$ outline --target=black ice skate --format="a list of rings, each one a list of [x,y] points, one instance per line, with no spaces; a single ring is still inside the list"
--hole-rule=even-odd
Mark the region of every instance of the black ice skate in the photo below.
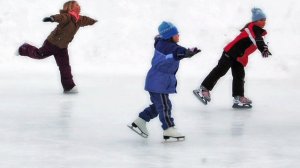
[[[146,125],[146,121],[139,117],[130,125],[127,125],[129,128],[139,135],[144,138],[147,138],[149,134],[148,135],[148,131]]]
[[[207,105],[208,101],[209,103],[211,99],[210,96],[209,90],[202,86],[199,87],[201,88],[193,90],[194,95],[204,104]]]
[[[67,94],[77,94],[78,92],[78,90],[76,86],[75,86],[69,90],[64,90],[64,92],[62,93]]]
[[[232,108],[241,109],[248,109],[252,108],[252,101],[249,99],[243,96],[235,96],[233,102],[234,102]]]

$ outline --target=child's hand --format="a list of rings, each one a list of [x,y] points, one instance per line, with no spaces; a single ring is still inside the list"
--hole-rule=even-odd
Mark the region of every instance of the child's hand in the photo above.
[[[196,47],[195,47],[188,49],[194,53],[194,55],[202,51]]]
[[[43,22],[54,22],[54,18],[52,17],[45,17],[44,19],[43,17]]]
[[[201,51],[201,50],[196,47],[192,47],[194,48],[188,48],[185,55],[186,58],[190,58]]]
[[[266,58],[270,55],[272,55],[268,49],[268,46],[266,45],[265,44],[264,49],[262,53],[262,55],[265,59]]]

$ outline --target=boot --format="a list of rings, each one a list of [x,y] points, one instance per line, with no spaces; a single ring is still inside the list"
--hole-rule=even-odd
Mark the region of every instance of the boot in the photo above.
[[[234,99],[234,103],[243,104],[252,104],[252,101],[250,99],[243,96],[235,96]]]
[[[183,139],[186,137],[184,136],[180,133],[173,127],[169,127],[168,129],[164,130],[163,135],[164,139],[166,140],[170,138],[176,138],[177,140],[182,139]]]
[[[147,127],[146,126],[146,121],[143,119],[139,117],[130,125],[127,126],[132,129],[135,132],[141,136],[145,138],[147,138],[149,134],[148,131]]]
[[[203,98],[209,102],[211,101],[210,93],[209,90],[204,87],[205,86],[200,86],[200,94]]]
[[[252,101],[249,99],[243,96],[234,96],[233,105],[232,107],[235,108],[252,108]]]
[[[194,95],[203,103],[206,105],[207,105],[207,103],[211,101],[209,90],[204,87],[205,86],[200,86],[200,88],[193,90]]]
[[[64,93],[67,94],[77,94],[78,92],[78,90],[76,86],[75,85],[72,89],[68,90],[64,90]]]

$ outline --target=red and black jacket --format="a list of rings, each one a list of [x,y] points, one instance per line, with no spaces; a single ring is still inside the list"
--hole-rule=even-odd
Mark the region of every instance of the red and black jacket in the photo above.
[[[248,24],[242,29],[240,34],[231,42],[224,48],[225,53],[239,62],[244,66],[246,66],[248,62],[248,56],[252,53],[258,48],[261,53],[266,45],[263,39],[263,37],[267,34],[266,30],[263,29],[257,26],[252,22]]]

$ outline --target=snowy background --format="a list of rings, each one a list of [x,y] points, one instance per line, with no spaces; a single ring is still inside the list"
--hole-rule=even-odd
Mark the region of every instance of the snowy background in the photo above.
[[[82,9],[82,14],[99,20],[96,24],[79,30],[69,48],[70,59],[74,78],[80,93],[76,95],[63,95],[59,79],[59,72],[53,57],[42,60],[35,60],[13,55],[18,47],[25,41],[39,47],[56,25],[55,23],[43,23],[41,18],[58,13],[65,1],[61,0],[50,1],[42,0],[0,0],[0,72],[0,168],[37,168],[127,167],[171,168],[187,166],[192,167],[244,168],[253,167],[274,168],[299,167],[300,145],[300,115],[297,109],[299,102],[299,63],[300,34],[299,27],[300,3],[296,0],[246,0],[242,1],[234,0],[183,0],[100,0],[78,1]],[[197,46],[203,51],[192,59],[182,60],[178,75],[178,94],[170,96],[173,103],[173,112],[178,129],[188,137],[184,143],[162,144],[162,132],[158,119],[148,124],[151,136],[147,139],[142,139],[133,133],[126,127],[149,102],[149,95],[143,90],[144,81],[153,53],[153,39],[157,32],[157,27],[164,20],[172,21],[178,28],[181,36],[180,45],[187,47]],[[267,59],[263,59],[259,52],[252,54],[246,69],[246,94],[255,102],[252,110],[241,111],[231,110],[231,77],[230,72],[220,80],[212,93],[212,103],[208,106],[203,106],[191,93],[216,64],[222,52],[223,47],[235,37],[243,26],[251,20],[251,10],[254,6],[262,8],[267,16],[266,28],[268,32],[266,40],[273,55]]]

